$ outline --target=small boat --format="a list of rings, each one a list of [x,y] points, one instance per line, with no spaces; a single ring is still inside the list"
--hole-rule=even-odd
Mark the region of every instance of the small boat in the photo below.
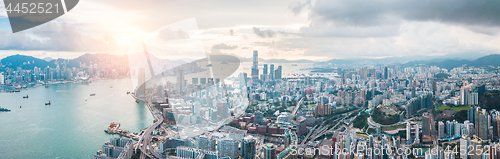
[[[139,101],[140,100],[136,99],[136,103],[139,103]]]
[[[4,108],[0,107],[0,112],[3,111],[7,112],[10,111],[11,111],[11,110]]]
[[[26,98],[29,98],[29,96],[27,95],[22,97],[24,98],[22,99]]]
[[[22,108],[22,106],[19,107]]]
[[[127,90],[127,94],[130,94],[129,90],[128,92]]]
[[[45,88],[48,88],[50,86],[46,85]]]
[[[90,96],[95,96],[95,93],[91,93],[93,94],[90,94]]]
[[[14,92],[21,92],[19,91],[21,90],[18,89],[14,90]]]
[[[50,100],[47,104],[46,102],[45,105],[51,105],[51,104]]]

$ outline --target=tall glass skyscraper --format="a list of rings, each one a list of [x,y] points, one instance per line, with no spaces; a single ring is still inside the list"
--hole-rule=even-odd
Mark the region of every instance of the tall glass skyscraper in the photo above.
[[[256,49],[253,53],[253,64],[251,72],[252,78],[252,80],[257,80],[259,79],[258,75],[259,77],[258,61],[258,52]]]

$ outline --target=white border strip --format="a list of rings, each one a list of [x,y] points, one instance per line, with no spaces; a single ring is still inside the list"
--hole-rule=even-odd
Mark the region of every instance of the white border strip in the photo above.
[[[65,6],[65,1],[63,0],[61,0],[61,2],[63,9],[64,13],[67,13],[66,4]]]

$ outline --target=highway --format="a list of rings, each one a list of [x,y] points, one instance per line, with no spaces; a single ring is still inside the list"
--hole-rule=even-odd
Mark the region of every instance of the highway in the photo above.
[[[296,114],[300,106],[303,101],[304,97],[302,97],[297,104],[292,113],[292,118],[296,117]]]
[[[359,111],[363,109],[364,108],[361,108],[359,109],[346,114],[342,114],[340,115],[345,115],[345,117],[333,120],[338,122],[332,127],[330,129],[326,129],[330,126],[325,125],[325,126],[322,125],[318,127],[318,125],[313,128],[302,141],[300,144],[300,147],[304,147],[305,143],[307,142],[310,137],[312,139],[308,141],[313,141],[322,136],[330,132],[334,132],[333,131],[337,125],[338,126],[339,124],[353,113],[359,112]],[[352,119],[354,120],[358,115],[357,115]],[[323,122],[324,123],[326,120],[323,121]]]
[[[161,154],[160,156],[157,152],[155,152],[151,146],[152,135],[152,131],[156,129],[159,125],[163,123],[163,118],[162,116],[157,114],[153,114],[153,115],[157,121],[145,131],[140,138],[138,142],[138,147],[141,151],[142,152],[140,157],[141,159],[145,159],[147,157],[146,156],[150,158],[161,158]],[[149,109],[153,112],[152,108],[151,108],[150,104],[146,104]]]

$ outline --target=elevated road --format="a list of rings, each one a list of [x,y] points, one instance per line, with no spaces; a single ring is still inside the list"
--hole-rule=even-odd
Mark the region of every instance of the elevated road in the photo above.
[[[156,120],[156,122],[148,128],[147,128],[139,139],[137,148],[139,148],[141,151],[142,152],[140,157],[141,159],[145,159],[147,157],[146,156],[150,158],[161,158],[161,154],[160,156],[157,152],[155,152],[151,146],[152,134],[153,130],[155,130],[159,125],[163,123],[163,118],[161,115],[157,114],[155,114],[153,108],[151,107],[153,106],[148,103],[146,103],[146,105],[153,115],[153,116]]]
[[[298,110],[303,101],[304,97],[302,97],[297,104],[292,113],[292,118],[296,117],[297,113]]]

